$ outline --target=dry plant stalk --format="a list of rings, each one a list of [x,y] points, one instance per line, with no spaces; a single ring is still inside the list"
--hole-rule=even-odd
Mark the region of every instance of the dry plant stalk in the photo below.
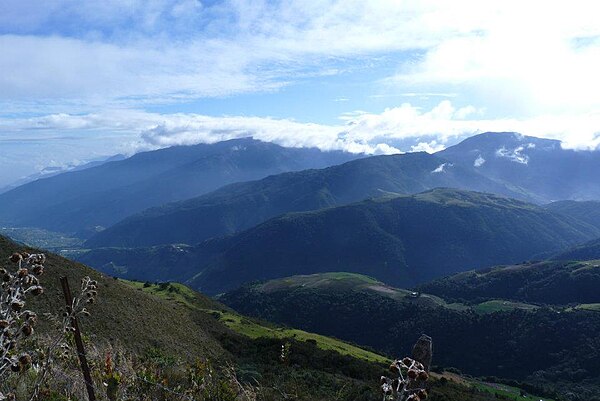
[[[9,372],[21,372],[31,367],[32,359],[28,353],[19,353],[21,342],[32,335],[37,321],[37,314],[25,308],[27,295],[37,296],[43,293],[43,288],[40,284],[38,277],[43,274],[45,258],[44,254],[14,253],[9,259],[13,265],[13,269],[0,268],[0,275],[2,282],[0,289],[0,381],[2,381]]]
[[[78,297],[74,298],[71,310],[63,314],[62,320],[56,319],[60,328],[56,337],[51,340],[47,349],[43,352],[38,352],[41,359],[35,362],[32,353],[27,351],[23,340],[32,337],[38,317],[36,313],[26,308],[27,299],[30,295],[35,296],[42,294],[44,290],[40,283],[39,277],[44,273],[44,265],[46,258],[44,254],[30,254],[26,252],[12,254],[9,258],[11,266],[0,269],[0,384],[8,382],[9,375],[20,374],[33,368],[36,378],[30,389],[30,400],[36,399],[53,362],[56,350],[68,348],[65,336],[73,330],[71,324],[73,317],[84,316],[89,316],[86,305],[94,302],[97,292],[97,282],[86,277],[82,280],[81,293]],[[14,400],[16,395],[12,392],[6,394],[0,393],[0,400]]]

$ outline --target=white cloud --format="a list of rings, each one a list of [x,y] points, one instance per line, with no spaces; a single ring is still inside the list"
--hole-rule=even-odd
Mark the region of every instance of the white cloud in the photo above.
[[[490,120],[480,119],[464,119],[461,110],[454,107],[450,101],[444,100],[429,110],[424,110],[406,103],[378,114],[362,112],[342,114],[340,124],[330,125],[300,122],[289,119],[231,116],[218,117],[186,113],[163,114],[132,110],[106,110],[102,112],[86,114],[71,114],[61,113],[29,118],[0,118],[0,138],[8,135],[13,138],[40,137],[75,132],[82,135],[86,132],[98,132],[117,138],[128,138],[135,141],[142,148],[193,144],[203,142],[211,143],[227,139],[249,136],[293,147],[312,146],[324,149],[351,149],[358,152],[379,153],[392,153],[400,151],[391,144],[408,139],[411,145],[403,150],[435,152],[442,149],[449,143],[473,134],[487,131],[516,132],[526,135],[562,140],[564,148],[583,149],[594,149],[600,145],[600,115],[589,115],[582,119],[557,115],[542,116],[527,120],[509,119]],[[519,153],[524,149],[501,152],[508,154]],[[525,143],[523,147],[531,148],[533,144]]]
[[[443,150],[445,147],[445,145],[437,142],[436,140],[432,140],[434,141],[426,142],[420,142],[415,145],[411,145],[411,151],[414,152],[421,152],[434,153]]]
[[[486,161],[480,154],[475,160],[473,164],[474,167],[481,167]]]
[[[86,114],[71,114],[61,113],[29,118],[0,118],[0,142],[4,148],[9,147],[0,159],[0,170],[7,174],[33,174],[33,166],[48,166],[52,160],[58,165],[118,153],[130,153],[170,146],[217,142],[222,140],[249,136],[291,147],[317,147],[324,150],[342,149],[352,152],[364,152],[374,154],[390,154],[405,151],[426,151],[432,153],[471,135],[486,131],[513,131],[528,135],[563,140],[563,147],[577,149],[594,149],[600,145],[600,115],[589,115],[585,118],[551,115],[525,120],[510,119],[492,120],[462,119],[459,111],[447,99],[427,111],[406,103],[378,114],[361,112],[342,115],[340,124],[331,125],[308,123],[285,119],[233,116],[217,117],[186,113],[164,114],[132,110],[108,110]],[[526,163],[525,147],[531,148],[530,144],[524,142],[521,148],[499,150],[499,156]],[[474,165],[485,162],[477,158]]]
[[[494,114],[527,117],[555,112],[575,114],[600,110],[600,81],[596,78],[600,65],[600,28],[595,17],[600,11],[600,4],[587,1],[561,2],[546,2],[541,10],[538,3],[509,0],[500,2],[478,2],[460,1],[451,3],[457,11],[446,16],[440,15],[440,19],[455,18],[464,23],[466,34],[452,36],[427,49],[421,59],[406,64],[387,82],[400,84],[402,88],[426,86],[442,91],[460,90],[461,96],[480,107],[484,106]],[[470,17],[460,17],[463,12]]]
[[[432,0],[401,2],[390,0],[370,1],[226,1],[210,6],[191,0],[115,1],[74,3],[66,0],[53,2],[11,0],[0,6],[0,26],[6,27],[0,37],[0,101],[46,103],[77,99],[91,107],[146,101],[152,102],[273,90],[287,84],[309,68],[334,71],[329,65],[332,61],[407,51],[417,51],[398,67],[398,73],[386,84],[401,84],[403,96],[450,96],[464,99],[478,109],[484,104],[493,111],[513,102],[513,109],[539,113],[567,109],[579,111],[599,106],[597,72],[600,68],[600,29],[595,17],[600,7],[593,2],[581,0],[546,3],[542,12],[537,3],[512,0],[481,2],[466,0],[447,2]],[[474,111],[464,109],[465,117]]]
[[[529,161],[529,156],[523,153],[524,147],[520,146],[510,150],[503,147],[496,150],[495,155],[497,157],[507,158],[511,161],[518,163],[527,165]]]
[[[431,171],[432,174],[437,173],[442,173],[446,171],[446,167],[451,167],[454,165],[451,163],[444,163],[440,165],[435,169]]]

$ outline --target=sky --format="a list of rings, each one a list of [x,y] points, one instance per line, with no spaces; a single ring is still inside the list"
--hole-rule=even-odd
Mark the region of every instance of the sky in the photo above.
[[[120,153],[127,154],[169,146],[193,144],[249,136],[283,145],[384,154],[421,150],[432,152],[447,147],[468,136],[485,131],[507,131],[562,140],[565,148],[596,149],[600,143],[600,23],[600,4],[594,1],[432,0],[259,1],[137,0],[3,0],[0,4],[0,187],[44,168],[61,168]]]

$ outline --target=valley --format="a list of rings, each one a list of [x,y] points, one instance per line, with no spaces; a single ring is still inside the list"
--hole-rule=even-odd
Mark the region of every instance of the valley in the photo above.
[[[3,258],[19,247],[38,247],[50,252],[48,271],[49,288],[35,306],[44,311],[60,310],[58,276],[65,275],[78,282],[86,274],[96,279],[105,295],[95,306],[98,318],[84,324],[97,347],[118,347],[123,354],[145,355],[139,362],[145,366],[167,363],[169,371],[187,370],[196,358],[218,366],[233,366],[238,381],[228,382],[227,370],[220,370],[222,383],[240,383],[277,400],[276,391],[295,392],[299,399],[329,400],[344,381],[349,383],[342,399],[378,399],[376,378],[397,355],[409,355],[413,344],[423,332],[434,338],[435,352],[430,390],[432,400],[465,400],[518,399],[523,394],[536,394],[535,399],[568,401],[572,390],[591,401],[600,388],[596,334],[600,328],[598,251],[600,203],[564,193],[564,200],[547,202],[552,193],[537,184],[543,171],[534,169],[530,181],[513,179],[517,171],[504,170],[504,154],[486,167],[467,165],[475,143],[482,158],[494,157],[484,146],[509,148],[519,143],[533,143],[527,163],[543,162],[550,152],[569,163],[577,155],[557,149],[554,143],[508,134],[483,134],[437,154],[411,153],[389,157],[292,151],[249,140],[145,154],[68,173],[33,182],[0,195],[13,202],[55,219],[11,220],[1,231],[20,243],[2,240]],[[187,163],[203,165],[214,158],[229,163],[254,163],[268,153],[273,159],[261,160],[254,176],[231,176],[231,185],[222,179],[223,164],[215,164],[213,180],[226,184],[219,188],[193,186],[177,202],[155,198],[157,205],[145,210],[144,201],[120,216],[89,225],[85,215],[99,208],[116,217],[102,202],[116,202],[110,194],[91,203],[81,180],[104,181],[105,190],[134,196],[125,181],[154,184],[166,179],[172,152],[192,175]],[[38,193],[62,186],[80,185],[82,195],[39,208],[18,199],[20,191]],[[113,171],[127,171],[147,158],[157,167],[147,178],[110,178]],[[290,360],[282,364],[280,352],[291,352]],[[249,150],[231,150],[242,142]],[[49,332],[50,325],[43,323],[41,333]],[[59,209],[76,212],[68,218]],[[155,163],[165,156],[164,166]],[[305,163],[317,163],[307,170]],[[207,176],[195,178],[205,183]]]

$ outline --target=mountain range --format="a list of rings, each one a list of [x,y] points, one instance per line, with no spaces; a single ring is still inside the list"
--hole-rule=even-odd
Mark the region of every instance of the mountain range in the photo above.
[[[300,274],[333,271],[346,271],[367,274],[394,285],[409,286],[456,272],[503,263],[512,263],[529,259],[540,253],[552,253],[600,236],[600,229],[570,217],[553,213],[536,205],[496,195],[450,189],[436,189],[410,196],[389,196],[316,211],[291,213],[276,217],[249,229],[224,237],[207,240],[195,246],[172,245],[137,249],[106,248],[92,250],[79,256],[79,260],[113,274],[131,278],[154,280],[179,280],[210,294],[232,289],[246,282]],[[157,255],[169,255],[162,259]]]
[[[370,198],[394,194],[412,194],[438,187],[449,187],[497,193],[517,198],[521,195],[477,173],[473,167],[448,166],[448,162],[436,156],[422,152],[398,155],[369,157],[326,168],[279,174],[256,181],[233,184],[200,197],[151,209],[130,217],[90,238],[84,246],[93,248],[111,246],[134,247],[173,243],[194,244],[210,238],[229,234],[252,227],[273,217],[292,212],[315,210],[342,205]]]
[[[561,142],[557,140],[544,139],[513,133],[486,133],[470,137],[458,144],[436,153],[456,165],[474,167],[484,176],[508,186],[515,191],[523,191],[540,203],[546,203],[559,200],[587,200],[600,199],[600,180],[596,172],[600,169],[600,152],[568,149],[564,149]]]
[[[230,185],[203,196],[150,209],[129,217],[88,240],[86,247],[101,247],[110,246],[133,247],[173,243],[195,244],[206,239],[246,229],[283,213],[312,210],[341,205],[389,193],[400,194],[412,194],[439,187],[444,187],[489,192],[541,204],[556,200],[572,200],[591,199],[600,195],[600,180],[591,171],[600,166],[600,152],[565,150],[558,141],[530,137],[512,133],[486,133],[472,137],[433,155],[422,153],[370,157],[323,169],[276,175],[257,181]]]
[[[67,233],[75,233],[82,238],[94,231],[96,226],[107,227],[132,214],[164,203],[185,199],[211,191],[229,183],[251,180],[286,171],[323,167],[343,162],[360,156],[341,152],[322,152],[316,149],[286,148],[273,144],[246,138],[215,143],[190,146],[179,146],[137,154],[124,160],[114,161],[82,170],[63,173],[52,177],[37,180],[0,194],[0,223],[15,227],[34,227]]]

